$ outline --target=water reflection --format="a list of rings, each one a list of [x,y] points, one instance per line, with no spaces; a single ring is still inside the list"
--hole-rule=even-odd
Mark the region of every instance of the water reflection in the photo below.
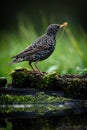
[[[87,130],[87,107],[81,107],[65,108],[59,108],[57,105],[55,111],[53,106],[53,110],[49,104],[49,110],[47,109],[48,107],[44,108],[44,111],[42,110],[44,105],[39,106],[39,105],[31,111],[30,108],[30,104],[29,107],[24,110],[24,109],[19,110],[18,108],[12,109],[8,110],[10,109],[5,108],[1,110],[0,111],[0,130],[3,130],[4,127],[4,130]],[[46,104],[45,106],[47,106]]]

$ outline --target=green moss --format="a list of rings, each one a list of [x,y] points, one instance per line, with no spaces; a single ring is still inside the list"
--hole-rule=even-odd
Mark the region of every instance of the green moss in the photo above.
[[[52,90],[53,86],[56,86],[56,82],[58,78],[58,76],[57,72],[53,72],[53,73],[48,74],[44,76],[43,75],[42,84],[42,88],[47,89],[48,89]]]
[[[59,103],[58,102],[68,101],[71,100],[63,97],[47,96],[49,95],[47,95],[43,92],[38,92],[40,93],[36,93],[38,94],[34,96],[30,95],[26,96],[18,96],[8,95],[8,94],[0,96],[0,104],[37,104],[40,103],[38,104],[42,103],[40,104],[45,103],[57,103],[55,102]]]
[[[33,88],[38,88],[38,90],[40,86],[41,88],[43,78],[42,77],[44,76],[35,72],[29,71],[28,69],[24,68],[19,68],[21,69],[17,69],[14,71],[10,73],[12,74],[10,74],[12,79],[12,83],[13,87],[18,88],[30,88],[28,87]]]
[[[61,76],[56,73],[58,72],[47,73],[49,74],[45,73],[42,75],[43,74],[39,74],[36,72],[32,72],[28,70],[25,68],[20,68],[22,69],[17,69],[11,73],[12,82],[12,86],[16,88],[31,88],[46,90],[60,91],[64,91],[66,96],[68,97],[79,98],[87,98],[87,75],[65,75]]]
[[[73,97],[76,98],[86,98],[87,96],[86,97],[87,89],[87,79],[86,78],[82,78],[84,79],[74,77],[74,78],[65,79],[65,84],[67,85],[63,86],[63,87],[66,94],[66,96],[73,98]]]
[[[19,87],[19,88],[23,87],[27,87],[28,85],[28,81],[27,83],[29,71],[25,68],[19,68],[21,69],[17,69],[14,71],[10,73],[12,74],[10,74],[12,78],[12,83],[13,87]],[[31,76],[30,74],[30,78],[32,78],[33,78],[33,74],[32,77]]]
[[[28,70],[25,68],[19,68],[21,69],[17,69],[14,71],[10,73],[12,74],[10,74],[12,79],[12,83],[13,87],[24,88],[28,87],[29,89],[29,87],[32,88],[32,87],[35,88],[42,89],[40,88],[44,89],[43,88],[45,89],[52,88],[53,84],[55,86],[56,85],[56,81],[58,78],[58,76],[56,72],[54,72],[50,74],[46,74],[42,75],[43,74],[39,74],[36,72],[32,72]]]

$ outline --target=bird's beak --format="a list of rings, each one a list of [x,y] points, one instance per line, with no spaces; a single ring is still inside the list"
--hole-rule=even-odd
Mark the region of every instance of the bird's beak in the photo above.
[[[69,24],[66,22],[64,22],[64,23],[60,25],[60,29],[65,27]]]

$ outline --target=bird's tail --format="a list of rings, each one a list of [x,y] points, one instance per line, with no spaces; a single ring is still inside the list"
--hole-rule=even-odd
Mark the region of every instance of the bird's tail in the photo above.
[[[15,63],[22,62],[23,60],[23,58],[22,57],[18,57],[14,56],[13,58],[12,56],[13,60],[8,64],[11,65]]]

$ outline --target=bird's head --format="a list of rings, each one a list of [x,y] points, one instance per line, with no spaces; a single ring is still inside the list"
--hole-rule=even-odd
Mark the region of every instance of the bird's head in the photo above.
[[[52,24],[48,26],[47,31],[46,30],[47,35],[52,36],[54,36],[55,38],[57,31],[58,33],[58,30],[63,28],[67,26],[67,24],[69,23],[65,22],[62,24]]]

